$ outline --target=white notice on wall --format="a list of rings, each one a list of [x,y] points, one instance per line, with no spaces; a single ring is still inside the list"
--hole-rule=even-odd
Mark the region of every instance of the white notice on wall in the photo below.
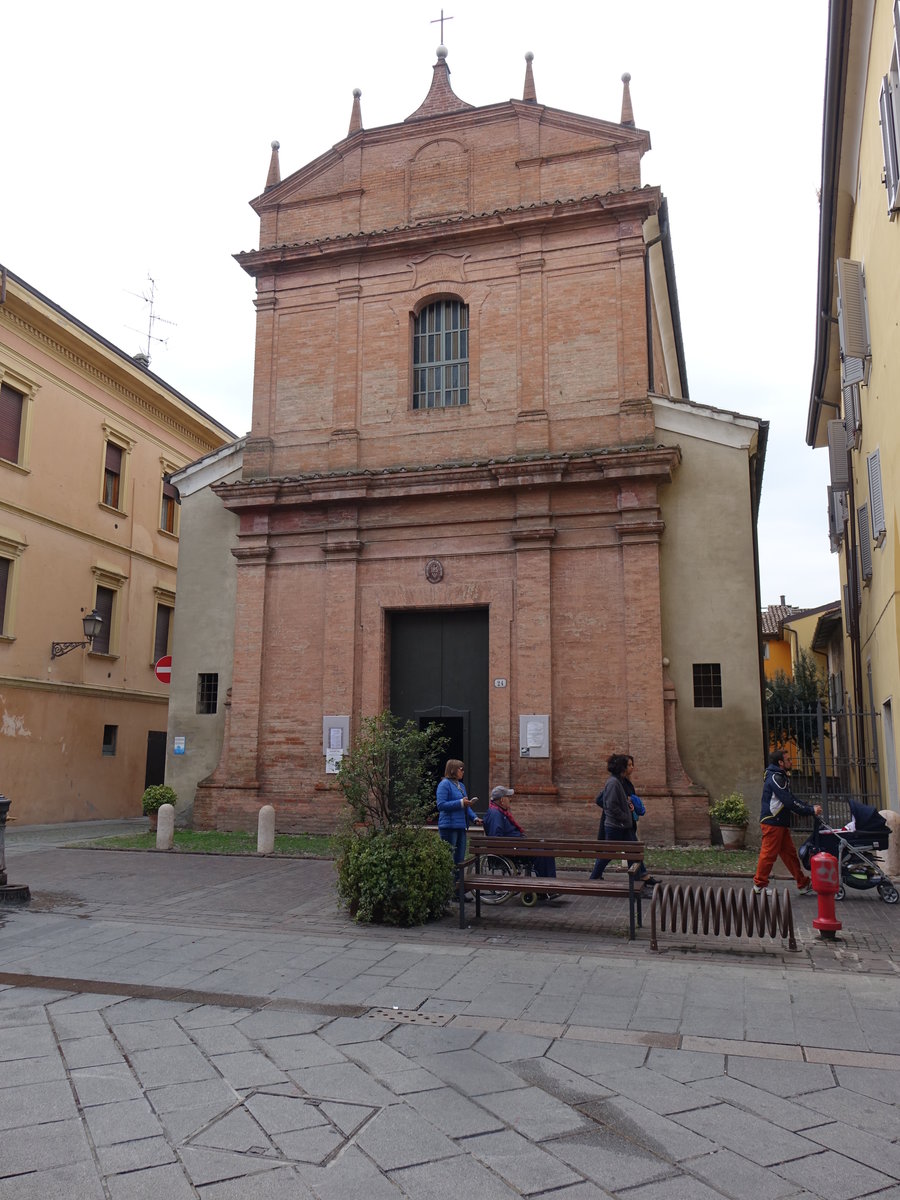
[[[325,760],[325,768],[326,774],[337,774],[339,770],[344,753],[343,749],[338,749],[326,751]]]
[[[329,729],[329,740],[328,744],[330,750],[343,750],[343,729],[339,726],[331,726]]]
[[[178,755],[185,755],[185,736],[175,736],[173,739],[173,754]]]
[[[530,750],[534,750],[543,746],[544,742],[544,726],[543,721],[538,718],[532,718],[527,721],[527,745]]]

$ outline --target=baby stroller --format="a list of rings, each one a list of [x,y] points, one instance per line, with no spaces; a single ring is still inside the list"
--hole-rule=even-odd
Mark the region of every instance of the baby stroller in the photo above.
[[[882,900],[889,904],[897,904],[900,894],[879,863],[874,857],[875,852],[888,849],[890,830],[885,820],[875,808],[850,799],[849,804],[853,829],[829,829],[816,820],[814,835],[799,848],[798,855],[805,869],[809,870],[811,857],[820,850],[832,854],[838,861],[839,885],[835,898],[841,901],[845,896],[847,888],[865,890],[876,888]]]

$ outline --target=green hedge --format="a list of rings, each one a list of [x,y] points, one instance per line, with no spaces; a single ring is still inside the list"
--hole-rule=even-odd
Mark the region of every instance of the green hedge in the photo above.
[[[453,862],[450,847],[432,832],[420,828],[397,827],[380,830],[347,830],[338,837],[338,894],[356,921],[363,923],[379,923],[407,926],[422,924],[441,915],[451,896],[453,876]]]

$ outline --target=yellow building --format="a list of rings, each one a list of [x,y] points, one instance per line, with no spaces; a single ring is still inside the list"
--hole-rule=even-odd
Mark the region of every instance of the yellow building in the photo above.
[[[883,808],[898,809],[898,769],[893,702],[900,697],[898,589],[900,585],[900,545],[896,501],[900,479],[900,425],[897,420],[897,391],[900,380],[900,339],[896,325],[900,306],[900,8],[891,0],[830,0],[826,73],[815,356],[807,434],[810,447],[828,447],[831,470],[828,505],[831,544],[840,557],[844,613],[847,708],[872,714],[872,719],[858,722],[865,739],[855,762],[855,788]]]
[[[827,604],[805,609],[785,603],[785,597],[781,596],[779,605],[769,605],[761,613],[761,628],[763,648],[764,674],[767,681],[781,673],[793,680],[801,653],[809,654],[825,679],[829,678],[832,668],[828,652],[821,640],[822,618],[836,614],[840,619],[840,603],[836,601]]]
[[[0,267],[0,792],[12,801],[10,816],[23,824],[138,815],[145,782],[163,782],[169,686],[155,678],[154,665],[170,648],[178,549],[178,496],[164,476],[232,439],[233,434],[149,371],[145,360],[134,360],[8,271]],[[95,611],[101,618],[99,634],[87,643],[82,619]]]

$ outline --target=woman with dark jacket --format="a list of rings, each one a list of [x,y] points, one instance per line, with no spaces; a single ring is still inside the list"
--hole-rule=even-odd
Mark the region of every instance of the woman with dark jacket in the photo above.
[[[607,767],[610,777],[601,793],[596,798],[596,803],[602,810],[601,824],[603,829],[602,839],[612,841],[637,841],[634,828],[633,806],[629,795],[635,792],[628,775],[629,769],[633,764],[633,759],[628,755],[614,754],[608,759]],[[610,859],[596,859],[590,879],[601,879]],[[649,885],[656,881],[646,874],[646,867],[637,874]]]

